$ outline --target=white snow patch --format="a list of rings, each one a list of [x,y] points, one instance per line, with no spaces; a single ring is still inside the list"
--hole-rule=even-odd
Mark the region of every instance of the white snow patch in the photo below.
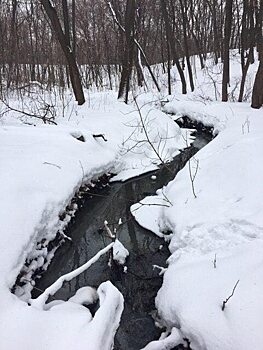
[[[113,260],[117,262],[118,264],[123,265],[124,265],[128,256],[129,256],[129,252],[118,239],[116,239],[113,246]],[[125,272],[128,270],[124,271]]]

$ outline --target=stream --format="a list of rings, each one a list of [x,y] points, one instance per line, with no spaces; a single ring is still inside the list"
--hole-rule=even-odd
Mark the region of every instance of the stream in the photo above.
[[[114,349],[121,350],[138,350],[142,348],[149,342],[158,338],[161,332],[154,324],[152,314],[155,308],[155,297],[162,284],[162,278],[158,274],[158,270],[153,270],[152,265],[166,266],[166,261],[169,256],[169,251],[166,243],[152,233],[144,229],[137,224],[130,213],[130,206],[149,195],[154,195],[156,190],[167,184],[194,154],[212,139],[210,134],[199,131],[195,133],[196,138],[192,145],[180,152],[169,165],[172,173],[164,167],[160,169],[129,180],[123,183],[119,182],[112,183],[98,195],[86,199],[83,206],[77,213],[67,233],[72,238],[72,242],[67,241],[57,251],[48,269],[36,283],[32,296],[36,297],[40,294],[39,290],[44,290],[62,275],[75,269],[87,261],[110,242],[105,233],[103,226],[104,220],[108,221],[110,227],[117,227],[120,217],[123,223],[118,229],[118,238],[129,251],[130,255],[126,263],[127,273],[123,273],[123,267],[114,266],[109,269],[108,262],[109,257],[105,255],[89,269],[71,281],[64,284],[54,297],[58,299],[66,300],[73,295],[80,288],[87,285],[97,287],[105,280],[110,280],[120,291],[124,295],[125,306],[120,326],[115,337],[115,344]],[[155,180],[151,179],[153,175],[157,176]]]

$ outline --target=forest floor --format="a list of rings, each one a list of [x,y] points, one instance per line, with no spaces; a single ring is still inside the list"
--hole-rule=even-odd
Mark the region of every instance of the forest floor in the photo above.
[[[156,168],[160,162],[172,159],[188,142],[187,137],[172,120],[184,115],[213,127],[217,137],[194,157],[190,162],[163,191],[171,203],[171,207],[145,206],[135,212],[139,223],[156,233],[171,230],[171,235],[169,267],[164,275],[164,283],[156,299],[158,311],[171,335],[161,342],[148,345],[147,349],[162,349],[166,341],[172,347],[186,337],[190,340],[193,349],[261,349],[262,337],[261,331],[263,304],[261,296],[262,284],[262,253],[263,242],[262,199],[263,189],[261,178],[262,168],[260,160],[263,127],[262,110],[252,110],[248,103],[221,103],[214,100],[220,99],[220,66],[215,67],[210,64],[205,70],[196,69],[196,92],[183,97],[179,92],[168,98],[165,94],[140,93],[137,98],[138,108],[133,102],[128,106],[116,100],[116,92],[86,92],[87,102],[82,108],[75,105],[69,92],[61,99],[58,94],[41,93],[41,101],[38,87],[32,95],[21,99],[10,95],[9,104],[14,109],[37,110],[44,102],[55,106],[54,114],[57,125],[43,125],[40,120],[25,116],[13,110],[2,114],[0,121],[0,161],[1,165],[0,182],[1,193],[0,204],[1,235],[0,246],[0,349],[15,349],[19,343],[19,349],[110,349],[119,320],[123,303],[120,293],[111,283],[104,283],[98,291],[101,305],[93,318],[85,307],[75,302],[64,302],[54,306],[47,311],[33,306],[29,307],[31,286],[17,289],[15,296],[10,291],[26,259],[30,257],[35,270],[52,258],[45,249],[38,250],[40,242],[53,240],[58,232],[62,233],[67,222],[59,218],[83,183],[90,183],[106,172],[116,173],[120,181]],[[240,73],[238,56],[234,55],[232,66],[231,98],[235,100]],[[249,95],[256,67],[255,63],[248,77],[245,93]],[[163,201],[161,190],[156,197],[146,198],[145,201]],[[222,303],[230,295],[238,280],[236,289],[222,311]],[[178,91],[180,85],[173,70],[174,90]],[[6,105],[0,105],[1,112],[6,112]],[[93,136],[103,134],[105,138]]]

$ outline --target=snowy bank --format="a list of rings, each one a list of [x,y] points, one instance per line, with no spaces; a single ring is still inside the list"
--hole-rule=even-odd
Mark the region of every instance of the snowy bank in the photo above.
[[[1,194],[0,205],[1,238],[0,243],[1,254],[0,259],[0,349],[14,349],[19,342],[20,349],[33,349],[40,346],[44,349],[93,349],[111,349],[114,334],[119,324],[123,302],[122,297],[115,287],[108,283],[99,286],[100,307],[93,318],[85,307],[71,302],[61,303],[45,311],[27,305],[34,283],[29,283],[23,288],[17,288],[16,292],[20,299],[10,291],[26,260],[32,261],[29,267],[32,271],[47,265],[54,252],[48,253],[46,243],[53,240],[58,233],[63,235],[63,230],[69,218],[61,221],[61,216],[82,184],[87,184],[109,171],[117,173],[120,180],[156,168],[160,162],[152,148],[146,140],[145,134],[142,129],[141,120],[135,107],[118,102],[114,93],[93,93],[88,104],[78,108],[72,100],[66,107],[57,101],[57,125],[44,125],[37,119],[29,118],[13,111],[4,114],[0,121],[0,162],[1,166],[0,181]],[[179,127],[166,115],[149,104],[142,108],[141,112],[151,141],[159,151],[164,160],[170,159],[178,153],[178,149],[184,146]],[[16,99],[10,99],[9,103],[18,110],[32,105],[32,98],[27,101]],[[23,277],[30,282],[31,273]],[[101,137],[93,137],[99,134],[103,134],[107,142]]]
[[[262,199],[263,195],[261,154],[263,149],[263,125],[262,110],[252,110],[248,104],[222,103],[211,102],[205,105],[198,102],[188,101],[172,101],[164,107],[168,113],[178,113],[174,118],[186,115],[205,124],[214,126],[219,132],[218,136],[209,144],[196,154],[174,180],[152,197],[148,197],[143,200],[143,204],[164,203],[167,197],[172,204],[168,206],[143,206],[137,210],[139,203],[130,208],[139,223],[159,235],[172,231],[169,249],[172,254],[168,261],[169,265],[164,277],[163,285],[157,296],[156,305],[159,313],[168,329],[178,328],[182,336],[189,339],[194,350],[211,349],[232,350],[261,349],[263,340],[261,328],[263,321],[263,302],[261,297],[262,287],[263,212]],[[237,281],[239,282],[234,291],[234,295],[228,300],[223,311],[222,304],[231,294]]]

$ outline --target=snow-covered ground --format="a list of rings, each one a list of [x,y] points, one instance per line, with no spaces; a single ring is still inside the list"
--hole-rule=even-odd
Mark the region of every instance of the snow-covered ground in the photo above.
[[[28,306],[30,287],[17,289],[17,296],[10,291],[27,257],[33,260],[32,270],[42,266],[50,258],[43,242],[52,240],[58,232],[62,233],[67,221],[59,218],[81,185],[97,178],[105,172],[115,172],[119,181],[156,168],[160,161],[170,159],[188,143],[171,116],[160,111],[162,101],[166,100],[165,86],[167,77],[161,73],[160,67],[156,66],[163,89],[162,94],[140,93],[137,98],[140,114],[134,103],[128,106],[117,101],[115,92],[86,92],[87,103],[80,107],[75,104],[70,93],[63,95],[36,90],[34,94],[22,99],[10,95],[8,102],[12,108],[43,114],[48,104],[57,125],[44,125],[40,120],[23,116],[14,110],[6,113],[6,106],[0,103],[0,217],[1,227],[0,236],[0,349],[82,349],[111,350],[114,335],[119,323],[123,307],[123,299],[119,291],[109,282],[103,283],[96,291],[89,289],[82,290],[67,302],[54,302],[39,309],[36,302]],[[194,93],[183,96],[177,93],[170,97],[170,103],[165,105],[166,112],[189,116],[214,126],[219,135],[203,150],[190,163],[192,176],[198,163],[198,168],[194,182],[194,198],[188,165],[164,190],[165,196],[174,204],[169,208],[147,205],[133,212],[140,223],[158,234],[168,229],[173,232],[170,247],[172,254],[162,287],[156,301],[159,312],[169,329],[173,328],[171,335],[158,344],[150,344],[148,348],[161,349],[175,343],[185,336],[190,339],[194,349],[246,349],[250,347],[260,350],[260,328],[263,304],[260,293],[262,285],[261,253],[262,219],[262,190],[260,154],[262,147],[262,111],[252,111],[248,104],[212,102],[220,99],[220,65],[215,68],[209,60],[206,69],[202,71],[197,66],[195,76],[197,88]],[[234,101],[237,91],[235,84],[240,75],[240,65],[233,60],[231,97]],[[94,316],[81,304],[100,299],[100,307]],[[235,293],[222,312],[221,303],[230,295],[237,280],[239,280]],[[180,91],[176,70],[172,69],[173,91]],[[246,94],[251,90],[251,83],[256,67],[256,63],[249,72]],[[161,191],[157,197],[144,200],[163,201]],[[102,133],[107,141],[94,136]]]
[[[207,125],[212,125],[218,134],[214,140],[200,151],[188,163],[176,178],[154,196],[145,198],[143,204],[160,203],[160,207],[136,204],[130,209],[140,224],[161,236],[168,232],[167,239],[171,239],[169,247],[171,255],[168,261],[168,268],[165,273],[163,285],[156,298],[156,304],[159,314],[168,330],[173,330],[171,335],[164,341],[150,343],[145,349],[171,349],[185,338],[189,339],[193,350],[233,350],[262,349],[263,339],[262,329],[263,319],[262,279],[263,271],[263,207],[262,203],[263,191],[261,154],[263,150],[263,110],[252,110],[248,103],[220,103],[209,99],[201,101],[195,93],[185,97],[175,95],[164,108],[167,112],[176,114],[174,118],[186,115]],[[235,72],[239,66],[232,65]],[[167,197],[171,205],[167,208]]]
[[[46,264],[55,252],[47,253],[46,244],[55,237],[58,231],[62,233],[68,219],[61,221],[60,217],[81,185],[97,178],[104,173],[110,171],[118,174],[117,179],[121,180],[156,168],[160,162],[146,138],[139,114],[135,107],[118,102],[114,92],[87,94],[88,103],[81,107],[77,106],[68,93],[68,102],[57,100],[56,105],[56,125],[44,125],[40,120],[24,116],[14,111],[6,112],[0,120],[0,220],[1,224],[0,257],[0,349],[16,349],[18,343],[20,349],[88,349],[110,349],[114,334],[119,323],[123,304],[122,297],[115,287],[109,283],[100,286],[98,292],[101,306],[93,320],[87,309],[77,303],[70,302],[57,305],[45,311],[27,305],[32,287],[29,282],[24,288],[17,288],[15,297],[10,291],[27,257],[32,262],[28,269],[29,273],[23,278],[30,280],[32,271]],[[153,145],[164,160],[171,159],[184,145],[179,128],[172,119],[160,111],[151,102],[141,109],[141,116]],[[39,96],[37,91],[32,97],[22,99],[10,98],[8,103],[15,109],[30,111],[37,110]],[[47,93],[40,98],[51,105],[50,97],[55,97]],[[103,134],[107,141],[100,137],[94,138],[94,135]],[[6,106],[0,105],[1,112],[6,111]]]

